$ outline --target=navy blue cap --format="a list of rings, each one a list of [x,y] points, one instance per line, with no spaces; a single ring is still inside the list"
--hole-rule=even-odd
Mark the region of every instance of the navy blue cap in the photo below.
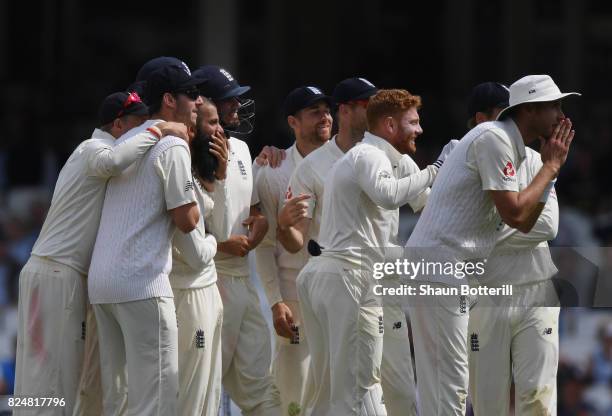
[[[113,121],[117,118],[127,115],[148,115],[148,108],[141,100],[137,93],[133,93],[129,94],[124,92],[116,92],[106,97],[101,104],[98,112],[100,125],[103,126]]]
[[[305,86],[296,88],[289,93],[285,100],[283,108],[286,116],[295,115],[298,111],[308,107],[319,101],[325,101],[328,105],[332,106],[332,98],[324,94],[320,88],[313,86]]]
[[[146,82],[150,75],[157,70],[165,66],[173,66],[171,65],[182,67],[191,76],[191,71],[185,62],[175,57],[160,56],[149,60],[140,68],[136,76],[136,80],[126,89],[129,92],[136,92],[144,97]]]
[[[215,101],[218,101],[240,96],[250,90],[251,86],[240,86],[233,76],[226,70],[218,66],[212,65],[206,65],[199,68],[193,72],[193,75],[207,80],[206,84],[202,90],[202,95],[203,95]]]
[[[474,87],[470,94],[467,105],[469,118],[474,117],[477,112],[487,112],[495,108],[505,108],[509,106],[509,89],[503,84],[495,82],[484,82]]]
[[[366,99],[374,95],[378,91],[377,87],[365,78],[357,77],[346,79],[337,84],[334,89],[332,97],[337,104],[346,103],[353,101]]]
[[[173,93],[187,90],[193,87],[199,87],[207,81],[197,76],[188,74],[182,66],[171,65],[162,67],[151,73],[146,83],[145,90],[146,101],[150,103],[161,96],[165,93]]]

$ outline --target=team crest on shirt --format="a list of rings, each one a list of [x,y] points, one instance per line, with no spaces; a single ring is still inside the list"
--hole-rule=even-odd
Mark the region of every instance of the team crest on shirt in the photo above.
[[[515,176],[515,172],[516,173],[513,165],[512,162],[508,161],[505,166],[503,170],[504,175],[507,177],[511,177]]]
[[[378,174],[378,179],[388,179],[392,177],[391,173],[385,170],[380,170]]]
[[[474,333],[472,333],[470,338],[471,344],[471,351],[476,352],[480,351],[479,350],[479,345],[478,334]]]
[[[196,331],[194,339],[195,347],[199,349],[203,349],[205,346],[204,330],[200,329],[196,330]]]
[[[194,185],[192,181],[191,180],[187,180],[184,190],[184,192],[187,192],[194,189]]]
[[[240,172],[244,180],[245,179],[247,178],[247,171],[243,161],[239,160],[237,161]]]

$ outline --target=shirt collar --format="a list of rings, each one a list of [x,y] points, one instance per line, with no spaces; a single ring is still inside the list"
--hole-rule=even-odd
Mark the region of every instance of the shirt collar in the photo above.
[[[115,139],[111,134],[100,129],[96,128],[92,134],[92,138],[98,139],[115,141]]]
[[[297,148],[295,143],[288,149],[288,153],[290,153],[290,157],[295,167],[296,166],[304,159],[300,153]]]
[[[506,131],[508,135],[515,145],[520,157],[520,160],[523,161],[526,159],[526,151],[524,142],[522,136],[518,127],[512,118],[509,117],[501,121],[504,126],[504,130]]]
[[[398,164],[403,155],[399,152],[386,140],[367,131],[366,131],[364,135],[363,143],[367,143],[385,152],[385,153],[390,160],[393,165]]]
[[[338,146],[336,141],[337,135],[335,135],[329,140],[330,141],[326,144],[332,147],[329,150],[333,153],[339,156],[343,156],[344,154],[344,152]]]

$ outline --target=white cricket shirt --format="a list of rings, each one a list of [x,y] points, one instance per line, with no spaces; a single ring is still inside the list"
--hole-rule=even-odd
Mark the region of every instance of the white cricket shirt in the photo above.
[[[297,300],[296,278],[299,272],[309,259],[306,244],[301,250],[294,254],[288,252],[276,239],[277,218],[284,204],[286,193],[290,178],[296,167],[303,159],[294,143],[286,152],[286,157],[276,169],[269,166],[260,167],[256,180],[256,187],[259,197],[262,211],[268,220],[269,226],[266,236],[255,250],[257,270],[265,290],[269,304],[273,305],[282,300]]]
[[[536,223],[529,233],[525,234],[504,224],[497,243],[488,259],[484,276],[478,280],[489,285],[498,284],[522,284],[546,280],[555,275],[558,271],[552,260],[548,246],[547,241],[555,238],[558,230],[559,210],[556,193],[554,187]],[[526,189],[543,165],[540,154],[531,148],[526,147],[526,158],[518,172],[519,190]]]
[[[231,235],[248,235],[248,228],[241,224],[249,217],[251,205],[257,204],[259,200],[257,195],[253,188],[253,178],[251,156],[248,146],[244,141],[232,137],[228,139],[229,154],[226,183],[226,189],[228,201],[227,219],[231,225]],[[235,256],[218,251],[214,259],[218,274],[240,277],[249,277],[248,257]],[[218,223],[217,219],[213,218],[213,222]],[[221,242],[226,240],[217,240]]]
[[[428,201],[406,245],[408,258],[413,261],[461,262],[466,260],[481,261],[487,258],[495,245],[500,234],[497,227],[501,220],[488,190],[520,191],[517,172],[527,155],[521,133],[512,119],[482,123],[468,132],[459,142],[443,164],[432,187]],[[416,280],[434,281],[455,286],[466,282],[461,279],[447,276],[419,275]],[[428,249],[409,249],[423,247]]]
[[[120,175],[109,180],[102,212],[100,226],[94,247],[88,282],[89,297],[92,304],[125,302],[158,297],[173,297],[172,291],[168,277],[171,267],[171,241],[176,228],[172,221],[169,210],[197,201],[191,171],[189,149],[185,141],[176,137],[168,136],[159,141],[144,158],[130,166]]]
[[[170,282],[173,289],[189,289],[205,287],[217,282],[217,273],[213,258],[217,252],[217,241],[214,235],[207,232],[205,222],[211,218],[214,212],[215,201],[212,199],[216,197],[217,204],[227,208],[225,193],[225,181],[215,181],[215,195],[213,197],[202,188],[198,180],[196,180],[194,189],[200,211],[200,219],[197,227],[189,233],[175,232],[173,240],[172,255],[172,269],[170,275]],[[225,240],[229,232],[229,225],[225,225]]]
[[[54,191],[51,204],[41,231],[32,251],[33,255],[46,258],[73,268],[83,274],[87,274],[98,226],[108,179],[119,174],[152,147],[158,141],[152,134],[141,128],[135,128],[124,134],[116,144],[113,136],[99,129],[95,129],[91,138],[80,143],[70,156],[60,172]]]
[[[363,141],[351,149],[333,165],[324,186],[323,207],[319,238],[323,256],[334,257],[351,262],[356,266],[371,267],[370,261],[383,260],[384,256],[383,250],[389,243],[392,232],[392,223],[391,218],[399,207],[415,199],[433,183],[437,170],[432,164],[425,169],[409,176],[397,179],[398,169],[394,171],[393,166],[399,166],[402,155],[385,140],[366,131]],[[362,249],[372,249],[371,255],[377,258],[363,258],[366,262],[362,264]]]

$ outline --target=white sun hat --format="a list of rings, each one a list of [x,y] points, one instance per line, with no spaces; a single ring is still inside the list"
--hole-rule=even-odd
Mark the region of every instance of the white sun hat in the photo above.
[[[509,106],[502,110],[497,117],[498,121],[510,109],[518,105],[526,103],[556,101],[570,95],[575,95],[580,96],[581,94],[576,92],[562,93],[549,75],[530,75],[522,78],[513,83],[510,87]]]

